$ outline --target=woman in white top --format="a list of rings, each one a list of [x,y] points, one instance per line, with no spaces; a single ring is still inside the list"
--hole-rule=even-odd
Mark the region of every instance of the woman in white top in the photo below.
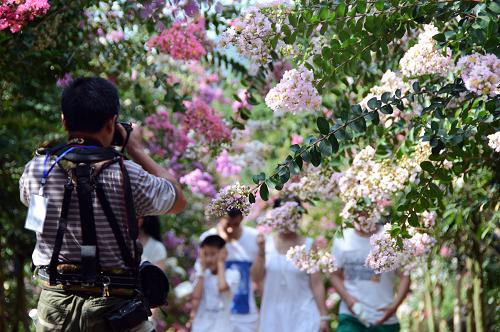
[[[164,245],[161,240],[160,225],[158,216],[147,216],[138,220],[139,228],[139,240],[143,248],[141,259],[141,261],[148,261],[164,270],[166,266],[167,253]]]
[[[304,238],[295,231],[297,225],[291,229],[281,225],[277,234],[268,236],[267,240],[260,234],[258,238],[259,251],[258,256],[252,267],[252,279],[259,285],[263,284],[263,294],[261,307],[260,332],[306,332],[329,331],[329,320],[325,303],[325,289],[320,273],[308,274],[296,268],[294,264],[286,259],[286,254],[289,248],[304,244],[309,251],[313,245],[313,240],[309,238]],[[277,200],[274,205],[275,209],[281,205],[281,201]]]

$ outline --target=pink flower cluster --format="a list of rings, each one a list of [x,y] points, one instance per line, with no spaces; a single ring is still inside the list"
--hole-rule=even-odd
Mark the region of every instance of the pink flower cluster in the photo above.
[[[231,140],[231,131],[221,118],[212,107],[201,98],[196,97],[191,101],[185,101],[184,104],[187,110],[186,111],[184,121],[184,129],[188,131],[192,130],[194,133],[202,135],[209,144],[220,144]]]
[[[435,224],[437,215],[436,212],[432,211],[431,212],[427,211],[425,211],[420,214],[420,220],[422,225],[426,228],[432,228]]]
[[[248,102],[249,95],[248,91],[245,89],[239,89],[237,93],[239,100],[235,100],[232,104],[232,108],[233,112],[237,112],[242,109],[245,109],[250,110],[254,107]]]
[[[282,114],[287,112],[294,113],[308,111],[319,111],[322,100],[313,84],[314,77],[312,71],[311,71],[302,65],[299,68],[286,71],[283,76],[282,80],[273,88],[268,93],[265,98],[266,105],[279,114]]]
[[[429,253],[432,247],[435,243],[435,239],[426,233],[419,233],[414,228],[410,229],[411,238],[403,240],[403,246],[399,247],[396,239],[391,237],[390,233],[391,225],[385,224],[383,231],[371,236],[370,241],[372,248],[366,260],[366,265],[371,268],[377,273],[387,272],[402,268],[407,272],[416,265],[416,260]]]
[[[488,144],[495,152],[500,153],[500,131],[498,131],[495,133],[487,136],[489,140]]]
[[[500,94],[500,60],[495,54],[490,54],[482,55],[478,53],[475,53],[471,55],[461,57],[457,63],[457,67],[461,72],[461,76],[464,82],[466,89],[477,94],[483,94],[493,97]]]
[[[298,269],[307,273],[312,274],[317,272],[330,273],[334,272],[337,269],[335,260],[333,256],[328,251],[324,250],[307,250],[305,245],[299,245],[301,246],[296,246],[289,249],[286,255],[287,260],[291,261]]]
[[[257,223],[262,226],[267,226],[280,231],[284,231],[295,232],[298,228],[298,224],[302,216],[301,209],[298,203],[294,201],[290,202],[287,202],[282,205],[267,212],[266,215],[258,219]]]
[[[9,28],[12,33],[18,32],[29,22],[34,20],[38,17],[44,15],[48,12],[50,5],[47,0],[4,0],[0,5],[0,31]]]
[[[431,74],[435,74],[445,76],[453,69],[453,61],[451,51],[449,48],[440,51],[437,47],[437,43],[432,37],[440,32],[431,24],[429,25],[424,25],[424,31],[419,34],[418,43],[409,49],[400,60],[400,65],[403,76],[408,77],[416,77]]]
[[[272,23],[267,16],[256,7],[250,7],[243,13],[243,17],[234,21],[228,29],[221,35],[220,46],[225,47],[231,45],[235,46],[238,53],[248,58],[253,66],[265,65],[271,61],[271,39],[273,34]]]
[[[178,21],[173,23],[171,27],[163,31],[158,35],[151,38],[146,45],[151,48],[156,48],[161,52],[169,54],[173,59],[182,60],[198,60],[207,53],[205,47],[208,43],[206,37],[204,18],[200,17],[188,22],[184,22]]]
[[[205,213],[206,217],[221,217],[227,215],[228,212],[233,209],[237,209],[241,211],[243,215],[248,215],[250,208],[250,203],[248,199],[248,196],[250,192],[250,188],[237,182],[237,183],[226,187],[221,190],[206,208]]]
[[[73,80],[71,73],[65,73],[63,76],[58,78],[56,84],[56,86],[60,88],[64,88],[68,86]]]
[[[190,140],[183,131],[177,128],[170,120],[167,110],[163,107],[159,107],[156,113],[149,115],[145,120],[146,130],[146,146],[152,153],[160,157],[164,157],[167,156],[175,160],[185,152],[190,142]]]
[[[204,172],[199,169],[196,169],[191,172],[187,174],[180,178],[179,182],[187,185],[194,194],[199,194],[205,196],[212,197],[216,195],[216,190],[213,184],[213,180],[210,174]]]
[[[222,176],[225,177],[229,177],[237,175],[241,172],[242,168],[240,165],[236,164],[233,158],[229,155],[227,150],[223,150],[217,158],[216,157],[215,164],[215,168],[218,173]]]

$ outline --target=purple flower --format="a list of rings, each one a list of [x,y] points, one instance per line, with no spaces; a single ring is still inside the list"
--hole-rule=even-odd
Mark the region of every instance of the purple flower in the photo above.
[[[60,88],[64,88],[68,86],[73,80],[71,73],[65,73],[64,76],[57,79],[56,86]]]

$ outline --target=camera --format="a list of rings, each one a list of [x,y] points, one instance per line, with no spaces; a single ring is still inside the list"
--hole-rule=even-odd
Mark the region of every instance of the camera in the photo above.
[[[105,317],[112,331],[117,332],[128,330],[147,320],[148,320],[148,316],[151,316],[151,312],[141,299],[134,299],[129,302],[116,311]]]
[[[131,123],[129,122],[116,122],[115,126],[115,130],[113,138],[111,145],[116,146],[124,146],[128,140],[128,138],[133,129]],[[116,127],[119,125],[121,125],[124,127],[127,134],[125,141],[120,132]]]

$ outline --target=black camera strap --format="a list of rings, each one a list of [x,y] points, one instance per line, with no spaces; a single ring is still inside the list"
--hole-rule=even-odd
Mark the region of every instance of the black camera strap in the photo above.
[[[56,285],[56,281],[58,273],[57,268],[59,256],[62,245],[64,234],[66,230],[67,226],[67,218],[72,194],[74,186],[70,178],[68,182],[65,186],[62,206],[59,220],[58,225],[54,247],[51,258],[49,266],[49,283],[51,286]]]
[[[93,209],[92,197],[93,185],[91,177],[91,168],[89,163],[81,163],[76,166],[74,172],[77,184],[76,187],[79,206],[80,221],[82,236],[81,254],[82,274],[82,281],[86,283],[91,283],[95,282],[98,268],[98,249],[96,236],[95,221]]]

